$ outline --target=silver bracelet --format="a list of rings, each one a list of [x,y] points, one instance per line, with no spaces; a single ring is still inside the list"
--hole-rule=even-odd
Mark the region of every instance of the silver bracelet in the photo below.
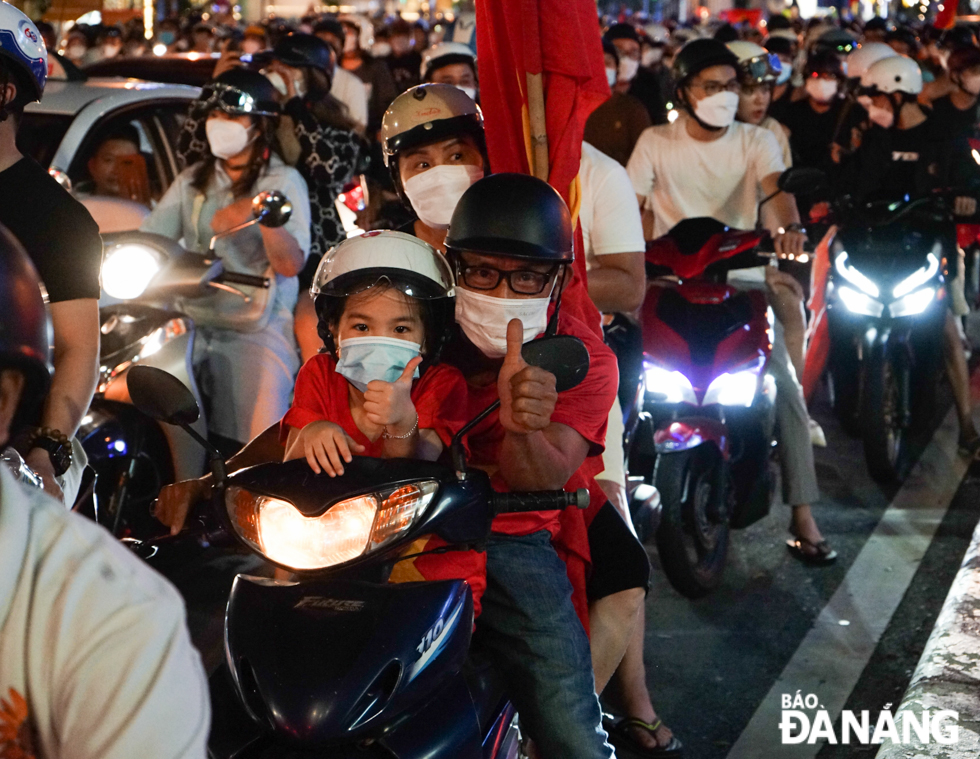
[[[409,438],[415,434],[418,429],[419,419],[418,414],[416,414],[416,420],[411,430],[407,433],[403,435],[393,435],[389,433],[386,426],[383,427],[382,436],[385,439],[390,439],[401,440]]]

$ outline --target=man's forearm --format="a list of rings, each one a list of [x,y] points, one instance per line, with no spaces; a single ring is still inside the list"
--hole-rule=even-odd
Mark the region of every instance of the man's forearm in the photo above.
[[[98,380],[98,350],[92,351],[84,347],[68,347],[56,352],[54,362],[55,372],[42,415],[41,426],[53,428],[68,436],[74,436],[92,401]]]
[[[638,278],[621,269],[596,267],[588,271],[588,294],[595,305],[602,313],[632,313],[642,304],[646,283],[644,278]]]

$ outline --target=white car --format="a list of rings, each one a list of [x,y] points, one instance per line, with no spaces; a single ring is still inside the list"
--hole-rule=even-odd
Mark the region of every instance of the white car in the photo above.
[[[199,88],[183,85],[154,83],[124,78],[93,78],[79,81],[48,80],[41,102],[28,105],[18,130],[17,141],[21,152],[32,157],[45,167],[68,188],[77,188],[89,179],[87,162],[101,142],[101,136],[110,133],[122,124],[130,124],[140,136],[140,150],[145,160],[151,197],[159,200],[179,171],[176,153],[177,139],[190,102],[198,97]],[[122,201],[114,210],[117,217],[129,201]],[[94,213],[103,231],[114,231],[104,227],[100,214]]]

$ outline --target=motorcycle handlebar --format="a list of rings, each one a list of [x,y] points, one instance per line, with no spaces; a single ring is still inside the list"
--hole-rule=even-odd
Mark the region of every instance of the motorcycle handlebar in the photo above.
[[[250,286],[260,288],[270,288],[270,282],[268,278],[260,276],[229,272],[225,271],[216,281],[231,284],[236,284]]]
[[[569,492],[561,490],[553,491],[499,493],[493,494],[492,505],[495,514],[559,510],[571,506],[583,509],[588,507],[590,500],[589,491],[584,488],[580,488],[573,492]]]

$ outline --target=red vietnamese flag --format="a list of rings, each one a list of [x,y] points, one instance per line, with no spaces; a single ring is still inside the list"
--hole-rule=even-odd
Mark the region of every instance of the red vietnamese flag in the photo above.
[[[548,181],[564,198],[576,220],[580,196],[576,179],[579,171],[584,125],[591,111],[609,97],[596,7],[593,0],[476,0],[477,42],[480,82],[480,97],[484,115],[491,171],[534,174],[527,75],[542,74],[548,149]],[[563,296],[562,307],[600,330],[598,313],[587,294],[581,236],[576,223],[576,251],[573,281]]]
[[[958,0],[946,0],[938,5],[937,12],[933,26],[938,29],[948,29],[954,26],[957,13],[958,4]]]
[[[544,93],[544,114],[548,151],[548,181],[564,198],[576,221],[581,194],[578,179],[585,122],[591,112],[611,95],[606,78],[595,0],[476,0],[477,42],[481,103],[483,110],[491,171],[534,174],[534,150],[532,132],[535,96],[528,78],[539,74]],[[593,503],[586,513],[570,507],[563,512],[555,547],[565,562],[573,590],[572,599],[583,625],[588,632],[588,605],[584,588],[590,562],[587,525],[602,503]],[[599,313],[588,296],[581,230],[576,222],[573,279],[562,296],[562,313],[572,314],[602,335]],[[592,477],[603,469],[600,457],[588,458],[580,471]]]

